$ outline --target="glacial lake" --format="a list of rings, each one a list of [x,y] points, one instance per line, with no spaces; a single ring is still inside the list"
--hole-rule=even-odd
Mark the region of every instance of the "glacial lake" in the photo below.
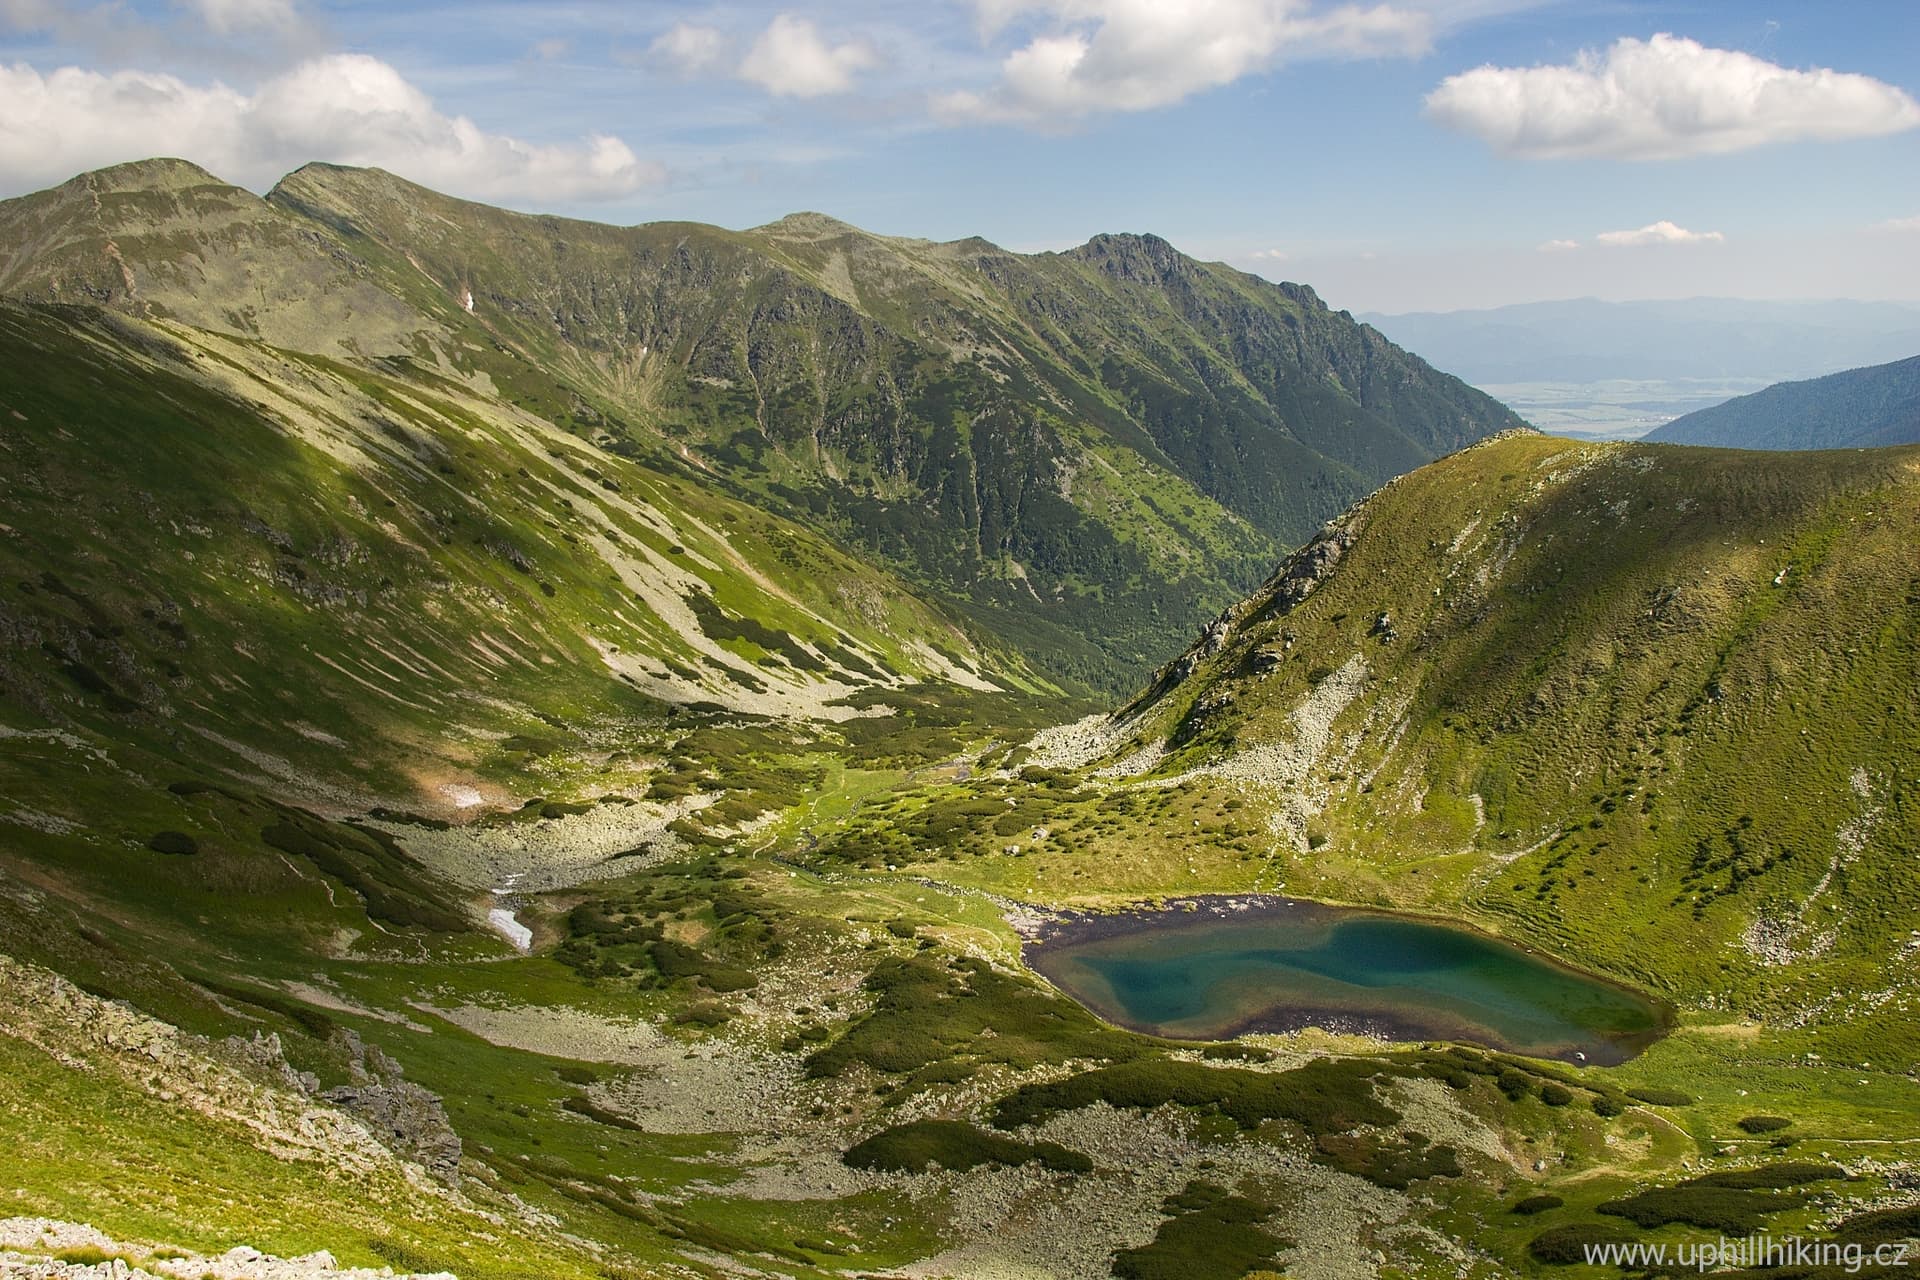
[[[1283,897],[1199,898],[1160,909],[1070,916],[1048,923],[1026,944],[1025,959],[1032,968],[1110,1023],[1150,1034],[1184,1040],[1218,1040],[1255,1032],[1287,1032],[1313,1027],[1398,1041],[1451,1040],[1532,1056],[1611,1065],[1632,1057],[1666,1032],[1672,1019],[1666,1006],[1619,985],[1566,967],[1514,945],[1459,927]]]

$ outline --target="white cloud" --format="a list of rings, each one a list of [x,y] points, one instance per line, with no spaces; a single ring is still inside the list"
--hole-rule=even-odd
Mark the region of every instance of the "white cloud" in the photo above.
[[[482,130],[469,118],[444,114],[391,66],[369,56],[341,54],[310,60],[244,94],[219,82],[195,85],[170,75],[128,71],[105,74],[70,66],[45,75],[23,63],[0,69],[0,171],[15,190],[58,181],[84,169],[163,154],[189,159],[230,180],[262,188],[281,174],[310,160],[385,167],[420,183],[476,198],[544,202],[590,201],[630,195],[665,179],[660,166],[641,161],[619,138],[597,134],[571,145],[536,144]]]
[[[1874,225],[1873,229],[1878,231],[1896,233],[1920,233],[1920,215],[1910,217],[1889,219]]]
[[[727,41],[721,31],[711,26],[680,22],[653,40],[647,50],[650,56],[688,77],[708,74],[719,69],[726,55]]]
[[[810,21],[787,14],[777,15],[748,50],[735,74],[777,96],[814,97],[846,92],[852,88],[854,75],[878,65],[878,56],[869,44],[857,40],[831,46]]]
[[[284,30],[297,26],[299,19],[292,0],[188,0],[187,6],[214,32],[222,34],[251,30]]]
[[[548,62],[557,61],[565,57],[571,50],[571,42],[563,37],[550,37],[538,40],[529,49],[530,56],[537,60]]]
[[[1920,126],[1920,103],[1901,89],[1867,76],[1824,69],[1790,70],[1743,52],[1705,47],[1690,39],[1660,33],[1648,41],[1623,37],[1602,54],[1583,52],[1572,64],[1526,68],[1483,67],[1449,77],[1425,98],[1428,115],[1447,127],[1478,136],[1503,153],[1525,157],[1602,156],[1643,161],[1720,153],[1797,140],[1835,140],[1885,135]]]
[[[1669,220],[1661,220],[1636,229],[1604,232],[1594,237],[1598,244],[1615,247],[1632,247],[1654,245],[1669,245],[1724,242],[1725,236],[1719,231],[1697,232],[1684,228]]]
[[[950,121],[979,120],[1060,126],[1101,112],[1153,110],[1268,69],[1291,57],[1415,56],[1430,46],[1434,23],[1428,13],[1381,4],[1368,7],[1352,4],[1317,10],[1304,0],[975,0],[983,31],[990,34],[1021,15],[1036,14],[1054,25],[1005,57],[997,84],[982,94],[966,90],[935,97],[935,114]]]
[[[1264,261],[1281,262],[1288,260],[1289,256],[1287,252],[1277,248],[1269,248],[1253,251],[1250,255],[1251,259]]]
[[[1554,253],[1576,250],[1581,246],[1577,240],[1569,239],[1551,239],[1537,246],[1537,251],[1544,253]]]

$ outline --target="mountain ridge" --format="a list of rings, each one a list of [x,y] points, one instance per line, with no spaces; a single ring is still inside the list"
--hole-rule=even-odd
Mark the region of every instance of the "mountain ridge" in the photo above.
[[[1786,450],[1887,446],[1920,442],[1920,356],[1886,364],[1852,369],[1809,380],[1781,383],[1675,419],[1649,433],[1647,439],[1678,444]]]
[[[1381,480],[1517,419],[1502,407],[1324,307],[1315,294],[1184,257],[1158,237],[1104,235],[1064,254],[1018,255],[974,238],[942,244],[870,235],[824,215],[800,214],[745,232],[677,222],[621,227],[505,211],[440,195],[388,173],[315,163],[288,174],[262,200],[189,168],[166,168],[162,191],[92,195],[86,178],[0,206],[0,291],[40,302],[76,298],[355,363],[453,371],[546,416],[601,450],[703,477],[742,500],[816,527],[958,605],[978,625],[1014,638],[1061,678],[1115,688],[1174,648],[1182,619],[1220,607],[1297,537]],[[109,185],[138,186],[141,168],[113,170]],[[1132,583],[1125,601],[1105,599],[1106,583]],[[57,245],[40,232],[57,223],[69,231]]]

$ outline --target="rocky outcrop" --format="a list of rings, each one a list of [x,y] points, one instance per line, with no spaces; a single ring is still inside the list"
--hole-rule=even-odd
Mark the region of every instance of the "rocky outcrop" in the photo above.
[[[1253,610],[1248,621],[1255,621],[1289,612],[1300,605],[1331,573],[1358,538],[1359,522],[1349,517],[1326,525],[1305,547],[1287,560],[1253,598]]]
[[[359,1068],[367,1083],[355,1086],[353,1103],[333,1105],[316,1097],[317,1080],[288,1066],[275,1035],[213,1041],[186,1032],[125,1005],[94,996],[55,974],[0,954],[0,1006],[8,1009],[7,1034],[36,1046],[75,1071],[116,1070],[161,1104],[181,1105],[242,1132],[250,1143],[280,1159],[316,1162],[352,1175],[396,1174],[423,1189],[447,1185],[460,1153],[437,1098],[400,1078],[398,1065],[376,1050],[364,1049]]]
[[[1308,598],[1331,574],[1357,539],[1364,524],[1362,503],[1337,520],[1325,525],[1308,544],[1287,559],[1248,601],[1224,611],[1207,625],[1186,652],[1158,671],[1148,689],[1112,717],[1116,724],[1132,721],[1193,675],[1205,661],[1225,649],[1238,631],[1251,624],[1291,611]],[[1277,665],[1278,659],[1268,655],[1269,665]]]
[[[217,1255],[202,1255],[171,1248],[159,1248],[121,1242],[92,1227],[52,1219],[22,1217],[0,1220],[0,1277],[22,1280],[194,1280],[217,1276],[218,1280],[455,1280],[448,1272],[399,1276],[391,1268],[373,1269],[342,1267],[330,1252],[323,1250],[292,1259],[280,1258],[243,1245]]]
[[[318,1096],[361,1120],[376,1137],[402,1157],[418,1164],[447,1185],[458,1185],[462,1142],[451,1126],[439,1096],[405,1079],[399,1063],[376,1047],[365,1045],[352,1030],[339,1030],[334,1039],[347,1051],[351,1082],[322,1091]]]

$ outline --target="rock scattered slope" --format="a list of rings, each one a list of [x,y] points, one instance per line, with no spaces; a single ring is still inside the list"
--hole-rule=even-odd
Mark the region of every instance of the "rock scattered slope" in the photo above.
[[[448,1273],[396,1273],[391,1267],[373,1268],[343,1267],[325,1250],[287,1260],[241,1245],[213,1257],[167,1246],[144,1247],[120,1241],[88,1226],[43,1218],[13,1218],[0,1221],[0,1275],[25,1280],[209,1280],[393,1280],[454,1280]]]

